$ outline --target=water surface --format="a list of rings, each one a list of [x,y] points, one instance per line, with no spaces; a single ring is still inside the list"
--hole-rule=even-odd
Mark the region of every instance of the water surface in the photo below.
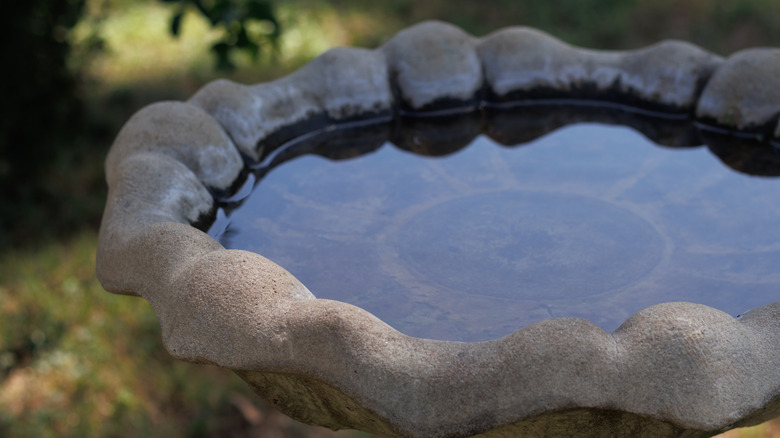
[[[706,148],[669,148],[656,145],[631,128],[596,124],[579,124],[565,127],[521,146],[505,147],[481,135],[466,147],[441,157],[423,157],[387,144],[355,158],[335,161],[315,155],[303,155],[267,171],[249,198],[229,216],[229,224],[219,239],[224,246],[257,252],[286,268],[318,297],[339,300],[361,306],[405,334],[427,338],[469,341],[493,339],[549,317],[573,316],[585,318],[607,330],[613,330],[634,312],[660,302],[687,301],[709,305],[734,315],[780,299],[780,179],[744,175],[725,166]]]

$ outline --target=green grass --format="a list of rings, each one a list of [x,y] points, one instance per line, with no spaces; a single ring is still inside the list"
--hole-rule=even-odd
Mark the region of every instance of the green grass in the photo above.
[[[157,322],[153,313],[144,301],[110,295],[104,292],[94,276],[95,235],[86,233],[66,242],[52,245],[36,251],[10,251],[2,257],[0,277],[14,279],[0,288],[3,316],[0,328],[3,382],[0,392],[1,430],[6,429],[6,436],[120,436],[125,431],[163,436],[176,425],[158,419],[165,417],[175,421],[177,410],[209,409],[204,406],[188,406],[185,393],[196,396],[191,399],[197,404],[208,401],[209,397],[200,397],[209,384],[205,378],[189,382],[182,378],[182,365],[171,361],[160,347]],[[185,405],[177,407],[177,400],[163,401],[178,391],[182,393],[178,402]],[[228,379],[218,376],[222,384],[228,383]]]
[[[0,437],[95,436],[223,436],[238,432],[248,436],[330,436],[324,429],[306,427],[275,413],[239,379],[226,370],[174,361],[162,347],[157,319],[145,300],[107,294],[95,278],[94,267],[97,228],[106,193],[101,164],[114,135],[131,114],[147,103],[165,99],[186,99],[207,81],[218,77],[207,48],[217,36],[196,14],[186,16],[180,39],[173,39],[167,32],[171,11],[157,1],[121,1],[91,0],[89,17],[70,37],[77,42],[85,42],[94,30],[103,36],[106,50],[86,57],[85,50],[75,50],[74,65],[81,68],[88,86],[82,91],[92,117],[80,141],[86,145],[63,157],[41,184],[48,188],[45,197],[19,211],[29,225],[15,230],[14,246],[0,248]],[[687,39],[724,55],[749,46],[780,46],[780,3],[764,0],[723,1],[611,0],[520,2],[509,0],[478,1],[452,0],[401,0],[370,2],[359,0],[291,0],[276,3],[284,31],[278,53],[267,52],[255,63],[244,57],[229,78],[246,83],[266,81],[288,73],[330,47],[351,45],[376,48],[404,27],[429,18],[453,22],[477,36],[516,23],[536,26],[575,44],[608,49],[635,48],[665,38]],[[753,428],[729,433],[730,437],[779,437],[780,423],[776,421]]]

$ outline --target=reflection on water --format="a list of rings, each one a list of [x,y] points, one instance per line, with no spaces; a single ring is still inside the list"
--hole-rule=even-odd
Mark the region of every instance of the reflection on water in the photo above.
[[[339,160],[301,154],[314,146],[299,146],[300,152],[283,152],[258,171],[260,182],[250,197],[230,213],[230,221],[220,238],[225,247],[245,249],[264,255],[289,270],[318,297],[343,301],[363,307],[407,335],[440,339],[473,341],[499,337],[532,323],[552,317],[577,316],[612,331],[630,315],[650,305],[671,301],[690,301],[709,305],[734,315],[780,299],[780,179],[745,175],[726,167],[706,147],[682,148],[660,147],[629,127],[592,124],[569,125],[517,147],[504,147],[482,134],[469,143],[452,138],[453,152],[432,148],[413,129],[389,136],[395,144],[366,140],[361,147],[318,152]]]

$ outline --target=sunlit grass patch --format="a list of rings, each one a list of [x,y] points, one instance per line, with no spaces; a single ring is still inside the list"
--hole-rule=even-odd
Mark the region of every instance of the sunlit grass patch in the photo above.
[[[173,361],[161,347],[157,318],[144,300],[106,294],[94,276],[94,263],[96,237],[88,231],[69,242],[53,244],[37,251],[13,250],[0,256],[0,304],[0,436],[123,436],[130,430],[134,436],[170,436],[175,428],[190,423],[187,413],[212,409],[225,397],[224,393],[242,387],[230,373]],[[187,397],[198,391],[208,394],[195,397]]]
[[[95,236],[82,235],[67,243],[54,244],[37,251],[14,250],[4,253],[0,262],[0,278],[7,279],[0,290],[0,301],[4,302],[0,324],[0,355],[4,358],[0,386],[0,409],[4,414],[0,428],[6,427],[21,435],[75,434],[79,431],[96,433],[111,425],[100,426],[122,406],[115,397],[123,388],[134,383],[139,376],[129,370],[139,362],[130,355],[126,339],[131,336],[142,343],[154,329],[155,319],[142,300],[121,300],[105,293],[95,279],[93,267]]]
[[[103,42],[103,51],[97,54],[86,68],[87,74],[97,79],[99,84],[110,87],[144,80],[148,81],[168,77],[172,75],[185,75],[194,72],[208,72],[212,66],[207,56],[210,45],[219,37],[218,31],[211,29],[206,20],[192,12],[185,17],[179,38],[174,37],[169,33],[172,8],[159,2],[146,1],[115,6],[104,18],[98,21],[83,20],[74,31],[74,39],[77,45],[86,39],[95,26],[99,26],[97,30]]]

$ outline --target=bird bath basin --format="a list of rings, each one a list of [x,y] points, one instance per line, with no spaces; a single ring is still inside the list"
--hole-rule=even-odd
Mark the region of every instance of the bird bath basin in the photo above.
[[[333,428],[356,428],[387,436],[706,436],[780,415],[780,308],[777,267],[780,239],[776,226],[780,131],[780,49],[748,49],[724,59],[685,42],[669,41],[634,51],[610,52],[575,48],[531,28],[511,28],[477,39],[445,23],[429,22],[406,29],[377,50],[333,49],[292,75],[264,84],[245,86],[219,79],[185,102],[161,102],[139,111],[121,130],[105,162],[109,193],[99,238],[97,273],[106,290],[148,299],[160,320],[165,347],[175,358],[231,368],[269,402],[296,419]]]

